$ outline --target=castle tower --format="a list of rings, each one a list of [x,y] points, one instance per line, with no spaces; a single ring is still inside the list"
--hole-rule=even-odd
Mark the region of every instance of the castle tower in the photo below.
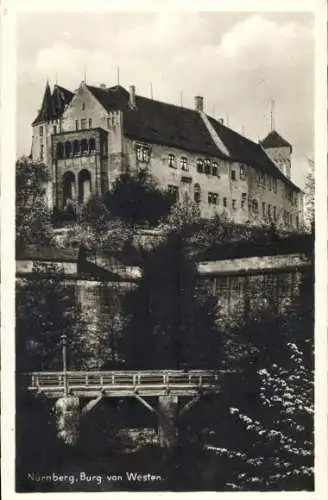
[[[260,144],[267,154],[285,176],[290,179],[291,175],[291,163],[292,145],[283,138],[273,129],[260,143]]]

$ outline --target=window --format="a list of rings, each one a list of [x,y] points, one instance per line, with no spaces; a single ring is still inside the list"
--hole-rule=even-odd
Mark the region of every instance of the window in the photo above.
[[[196,183],[194,186],[194,200],[196,203],[200,203],[201,199],[201,192],[199,184]]]
[[[255,199],[253,199],[252,204],[252,209],[253,213],[258,214],[258,201]]]
[[[136,147],[136,155],[137,161],[142,162],[149,162],[149,148],[147,145],[137,144]]]
[[[212,162],[212,175],[214,176],[218,176],[218,163],[216,162]]]
[[[275,178],[272,179],[273,190],[276,194],[277,192],[277,179]]]
[[[63,158],[63,145],[60,141],[58,144],[57,142],[56,149],[56,153],[57,159],[59,159]]]
[[[237,206],[236,199],[232,199],[232,209],[235,210],[237,209]]]
[[[168,189],[169,193],[173,198],[176,201],[178,201],[179,197],[179,188],[176,186],[172,185],[168,185]]]
[[[80,144],[78,140],[74,140],[73,145],[73,153],[74,155],[78,155],[80,152]]]
[[[92,128],[92,118],[89,118],[89,129]]]
[[[275,206],[273,206],[273,218],[276,222],[277,218],[277,207]]]
[[[217,205],[218,199],[218,194],[216,193],[209,192],[208,195],[208,203],[211,204]]]
[[[204,163],[202,159],[198,159],[197,162],[197,172],[199,173],[203,173],[203,167]]]
[[[41,144],[40,149],[40,161],[43,161],[44,159],[44,146],[45,145]]]
[[[223,206],[226,207],[227,207],[227,197],[224,197],[223,200]]]
[[[268,216],[271,221],[271,204],[268,204]]]
[[[206,159],[204,163],[205,165],[205,173],[206,175],[210,175],[211,173],[211,164],[210,160]]]
[[[247,194],[246,193],[242,193],[241,200],[241,208],[243,209],[245,206],[247,198]]]
[[[169,154],[168,157],[168,163],[169,167],[174,168],[176,168],[176,158],[174,154]]]
[[[88,143],[86,139],[82,139],[81,144],[81,153],[84,155],[88,154]]]
[[[84,130],[86,129],[86,119],[84,118],[82,119],[81,120],[81,129]]]
[[[272,177],[270,176],[268,176],[268,190],[270,190],[271,192],[272,188]]]
[[[262,214],[265,218],[266,214],[266,206],[265,202],[262,202]]]
[[[245,180],[246,178],[246,170],[244,166],[242,165],[240,165],[240,178],[241,180]]]
[[[82,110],[85,110],[85,104],[83,101],[82,106]]]
[[[260,172],[258,176],[258,185],[265,187],[265,176],[263,172]]]
[[[299,216],[296,216],[296,228],[299,229]]]
[[[96,145],[95,138],[90,138],[89,141],[89,152],[90,152],[94,153],[96,150]]]
[[[181,157],[180,160],[180,164],[181,168],[183,171],[187,171],[189,170],[188,166],[188,162],[186,157]]]
[[[231,172],[231,179],[234,181],[236,181],[236,172],[237,171],[233,170]]]
[[[75,120],[75,126],[77,132],[79,129],[79,124],[78,120]]]
[[[57,134],[57,127],[55,124],[53,127],[53,134]]]
[[[44,126],[40,126],[39,129],[39,133],[40,137],[43,137],[44,132],[43,127]]]
[[[69,157],[70,156],[72,151],[71,142],[67,141],[65,144],[65,153],[66,157]]]

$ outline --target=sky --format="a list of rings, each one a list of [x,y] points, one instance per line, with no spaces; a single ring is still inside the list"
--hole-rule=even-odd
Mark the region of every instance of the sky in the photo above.
[[[31,124],[40,106],[47,78],[52,86],[55,82],[73,91],[85,77],[90,86],[104,84],[111,86],[117,83],[119,66],[119,83],[124,86],[135,85],[137,94],[150,97],[150,90],[152,85],[153,98],[179,105],[194,107],[194,95],[204,95],[205,110],[209,115],[224,119],[225,124],[255,141],[264,138],[270,130],[270,102],[274,101],[274,124],[277,131],[293,145],[292,180],[303,189],[308,166],[306,158],[313,158],[314,128],[314,19],[311,13],[211,12],[129,12],[86,13],[21,13],[18,20],[17,87],[17,155],[29,154],[32,134]]]

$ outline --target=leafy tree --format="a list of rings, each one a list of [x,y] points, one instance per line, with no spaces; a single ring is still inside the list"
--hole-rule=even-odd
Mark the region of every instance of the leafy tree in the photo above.
[[[238,367],[242,368],[242,372],[228,381],[224,389],[226,406],[228,410],[224,425],[221,421],[224,432],[214,424],[207,448],[228,461],[225,483],[229,489],[244,490],[296,490],[313,488],[313,403],[314,381],[313,350],[313,271],[303,276],[299,296],[287,310],[277,316],[270,308],[259,316],[250,318],[240,329],[240,340],[249,344],[244,350],[247,354],[237,360]]]
[[[34,163],[28,157],[23,157],[16,162],[16,248],[19,249],[31,244],[35,244],[48,245],[53,243],[51,223],[51,215],[45,200],[46,184],[49,180],[49,173],[47,167],[41,163]]]
[[[38,264],[33,266],[32,277],[22,279],[17,283],[16,298],[16,360],[18,372],[36,370],[62,370],[61,345],[61,335],[66,334],[69,342],[69,368],[80,368],[85,365],[90,354],[86,347],[87,343],[84,333],[84,327],[80,312],[75,299],[74,290],[65,285],[64,277],[57,265]]]
[[[159,221],[169,213],[170,208],[174,201],[172,196],[158,188],[151,177],[143,171],[133,175],[127,173],[121,174],[115,182],[110,192],[108,192],[105,198],[105,204],[112,215],[118,217],[131,224],[149,225],[151,227],[155,226]]]

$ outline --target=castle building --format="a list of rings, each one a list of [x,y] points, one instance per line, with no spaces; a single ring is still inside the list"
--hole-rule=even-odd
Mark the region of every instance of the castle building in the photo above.
[[[50,207],[61,210],[71,203],[77,211],[94,194],[101,196],[111,189],[112,184],[122,172],[146,170],[162,189],[170,191],[178,200],[191,199],[198,203],[203,218],[211,218],[215,213],[224,214],[237,223],[275,224],[281,228],[297,230],[303,225],[303,193],[290,179],[292,146],[275,131],[271,131],[263,141],[256,143],[239,134],[204,112],[204,99],[200,96],[195,96],[195,109],[190,109],[136,95],[135,86],[130,86],[129,91],[118,85],[109,88],[104,85],[97,87],[82,82],[74,93],[58,85],[52,91],[47,83],[41,107],[33,123],[32,160],[46,162],[51,172],[52,181],[49,185],[47,194]]]

